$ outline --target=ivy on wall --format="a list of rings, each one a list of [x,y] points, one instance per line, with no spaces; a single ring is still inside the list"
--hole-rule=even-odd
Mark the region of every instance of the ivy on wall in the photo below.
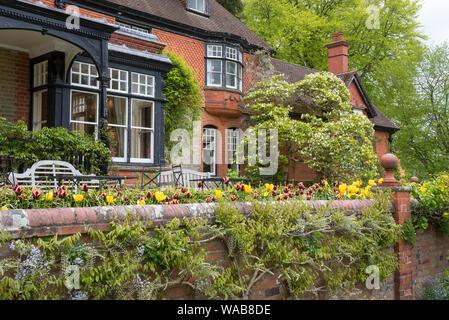
[[[170,140],[170,136],[173,131],[177,129],[184,129],[192,133],[193,126],[193,122],[200,119],[203,103],[200,84],[196,81],[194,71],[183,58],[174,52],[165,49],[163,53],[168,55],[174,66],[170,72],[165,76],[165,82],[164,95],[167,99],[165,117],[165,141],[166,149],[169,150],[173,144]]]
[[[110,233],[88,229],[85,239],[79,234],[64,238],[26,239],[11,241],[6,233],[0,231],[0,244],[7,245],[14,254],[0,260],[0,299],[161,299],[171,287],[185,286],[190,287],[195,295],[213,299],[250,299],[257,286],[266,275],[277,274],[287,289],[287,298],[299,298],[308,293],[317,294],[323,292],[340,295],[352,291],[355,285],[367,280],[366,267],[374,265],[379,268],[381,280],[388,278],[397,266],[397,256],[387,249],[397,241],[400,235],[400,228],[395,223],[388,210],[389,194],[383,193],[378,195],[372,206],[355,215],[348,215],[341,211],[322,208],[315,212],[304,202],[253,202],[249,214],[245,215],[224,202],[217,206],[215,225],[198,218],[180,220],[174,219],[165,226],[159,226],[153,229],[148,228],[150,223],[145,223],[130,214],[123,220],[112,223]],[[207,261],[208,253],[204,245],[212,241],[222,241],[231,262],[227,265]],[[79,287],[67,287],[67,276],[74,267],[79,270]]]

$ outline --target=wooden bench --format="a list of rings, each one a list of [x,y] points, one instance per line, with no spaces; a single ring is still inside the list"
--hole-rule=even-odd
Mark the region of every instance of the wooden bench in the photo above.
[[[37,162],[25,172],[21,174],[16,173],[12,176],[10,174],[10,179],[13,179],[19,186],[27,188],[50,189],[57,189],[59,186],[57,176],[84,176],[81,172],[74,168],[74,166],[67,162],[51,160],[46,160]],[[100,184],[100,180],[90,179],[89,180],[80,182],[80,184],[87,184],[91,188],[98,188]],[[77,184],[72,187],[77,191]],[[88,175],[94,177],[96,175]]]
[[[190,181],[196,179],[209,178],[211,177],[211,173],[200,172],[188,169],[182,169],[182,183],[184,187],[194,189],[198,189],[197,183]],[[172,170],[168,171],[163,171],[157,178],[160,185],[169,186],[174,186],[174,174]]]

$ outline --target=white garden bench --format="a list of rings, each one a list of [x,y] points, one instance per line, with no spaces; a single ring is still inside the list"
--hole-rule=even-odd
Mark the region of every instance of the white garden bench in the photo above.
[[[213,175],[210,173],[200,172],[188,169],[182,169],[182,173],[183,179],[182,177],[183,186],[187,188],[198,189],[197,182],[190,180],[209,178]],[[172,170],[168,171],[164,171],[157,177],[158,181],[161,185],[170,186],[174,184],[174,174]]]
[[[58,181],[54,176],[84,176],[81,172],[74,168],[74,166],[68,162],[52,160],[44,160],[35,163],[33,166],[21,174],[14,173],[14,175],[10,174],[10,179],[14,179],[14,182],[23,188],[52,189],[58,189]],[[97,188],[101,182],[97,180],[91,180],[87,181],[81,181],[80,184],[87,184],[91,188]],[[75,191],[77,191],[77,185],[74,185]],[[94,174],[89,176],[95,176]]]

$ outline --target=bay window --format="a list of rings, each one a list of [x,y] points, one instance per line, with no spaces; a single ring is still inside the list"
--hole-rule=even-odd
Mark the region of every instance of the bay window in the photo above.
[[[108,118],[108,130],[110,137],[112,160],[116,162],[130,163],[152,163],[154,159],[154,118],[155,76],[111,67],[109,71],[110,79],[107,98]],[[98,135],[99,111],[99,94],[98,73],[94,64],[75,61],[71,71],[71,96],[70,129],[96,136]]]
[[[206,66],[207,72],[206,79],[207,77],[207,86],[214,87],[222,87],[242,91],[243,87],[243,58],[242,51],[238,48],[226,45],[218,44],[208,44],[206,50],[206,54],[207,62]]]

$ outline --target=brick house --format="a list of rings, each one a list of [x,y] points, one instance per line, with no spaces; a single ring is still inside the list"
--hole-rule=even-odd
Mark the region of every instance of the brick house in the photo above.
[[[195,168],[224,177],[230,165],[226,159],[235,152],[241,134],[239,129],[244,130],[249,116],[242,107],[242,96],[254,84],[254,52],[261,49],[271,51],[273,49],[214,0],[18,0],[12,1],[0,0],[0,115],[12,121],[22,119],[27,122],[30,130],[38,130],[45,126],[59,126],[92,134],[105,124],[113,138],[113,165],[121,174],[132,176],[144,166],[165,165],[164,142],[166,138],[164,133],[165,99],[162,93],[165,75],[173,67],[168,57],[161,53],[164,48],[180,54],[195,71],[203,92],[204,104],[201,120],[203,137],[201,162]],[[367,115],[375,125],[378,156],[388,152],[388,141],[398,128],[371,103],[356,72],[348,70],[348,43],[343,40],[342,34],[334,34],[333,42],[329,46],[329,69],[344,81],[351,93],[354,109]],[[284,73],[289,81],[300,81],[307,74],[316,71],[272,58],[272,63],[277,73]],[[300,168],[297,180],[311,180],[315,175],[306,168]],[[67,22],[74,23],[80,21],[79,27],[67,27]],[[74,10],[80,14],[76,16],[68,14]]]

